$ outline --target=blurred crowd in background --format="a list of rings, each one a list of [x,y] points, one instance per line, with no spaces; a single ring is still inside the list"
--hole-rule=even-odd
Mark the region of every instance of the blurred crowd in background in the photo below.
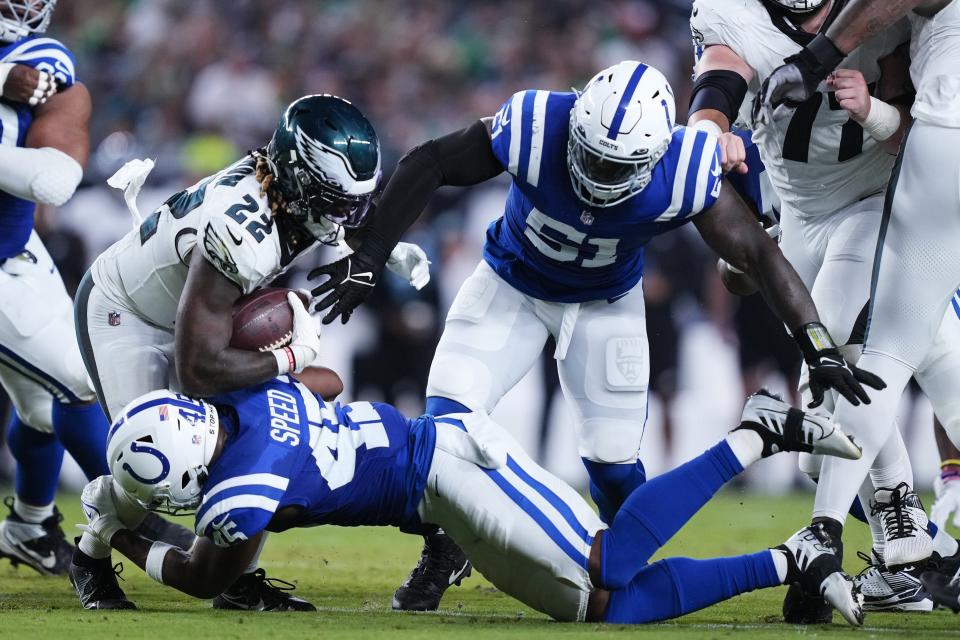
[[[372,121],[382,140],[386,175],[409,147],[494,113],[517,90],[531,88],[562,90],[583,85],[593,72],[624,59],[639,59],[663,71],[674,86],[681,123],[685,118],[693,57],[688,24],[690,1],[484,0],[72,0],[59,4],[50,31],[78,55],[78,76],[93,93],[92,154],[80,192],[63,209],[38,211],[38,226],[71,291],[96,255],[132,227],[121,195],[103,182],[126,161],[143,156],[157,160],[139,203],[147,212],[174,192],[266,143],[286,102],[306,93],[334,93],[353,101]],[[642,456],[653,474],[692,456],[736,423],[745,393],[765,383],[790,396],[799,370],[799,356],[791,340],[757,297],[740,301],[725,294],[714,272],[715,258],[689,226],[655,240],[649,247],[644,281],[651,355],[651,401]],[[502,178],[470,190],[442,190],[406,239],[421,245],[432,259],[432,283],[420,292],[389,276],[349,325],[323,328],[324,362],[340,372],[346,384],[345,399],[387,400],[413,415],[422,409],[426,375],[447,307],[479,259],[486,225],[501,214],[507,182]],[[543,361],[501,404],[496,415],[550,469],[574,483],[584,480],[548,347]],[[930,482],[937,469],[927,405],[907,404],[905,422],[920,486]],[[768,491],[784,491],[798,484],[794,467],[779,460],[777,465],[760,466],[746,482]],[[303,273],[293,273],[287,283],[309,287]],[[326,262],[338,257],[326,248],[315,261]]]

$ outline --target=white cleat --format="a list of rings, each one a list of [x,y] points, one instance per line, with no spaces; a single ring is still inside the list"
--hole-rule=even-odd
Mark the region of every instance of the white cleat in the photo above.
[[[896,488],[880,488],[875,491],[874,500],[871,504],[871,514],[879,518],[886,541],[884,555],[887,566],[893,569],[899,569],[925,562],[933,553],[933,541],[927,531],[928,519],[919,498],[906,483],[900,483]]]
[[[928,612],[933,610],[933,600],[921,581],[919,569],[895,572],[888,569],[874,550],[872,558],[859,551],[857,555],[869,564],[854,579],[854,583],[862,598],[862,606],[865,612],[878,611],[919,612]]]
[[[788,560],[788,574],[784,584],[799,583],[805,592],[811,594],[818,593],[843,616],[848,623],[855,626],[862,626],[864,616],[859,597],[855,590],[853,580],[842,570],[841,563],[829,536],[821,526],[815,524],[800,530],[775,549],[784,553]]]
[[[757,433],[763,440],[763,458],[784,451],[796,451],[822,455],[830,455],[853,460],[861,458],[861,448],[854,443],[829,416],[808,413],[792,407],[763,388],[749,397],[742,413],[741,424],[734,430],[748,429]]]

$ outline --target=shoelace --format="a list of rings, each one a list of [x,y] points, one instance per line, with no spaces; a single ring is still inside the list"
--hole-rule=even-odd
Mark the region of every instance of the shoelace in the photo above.
[[[888,540],[894,540],[912,537],[917,530],[916,523],[906,512],[902,494],[898,491],[894,491],[891,497],[891,502],[884,504],[874,502],[871,506],[871,516],[881,516],[885,531],[889,532]]]
[[[864,577],[880,570],[880,565],[874,563],[872,557],[861,551],[857,551],[857,557],[868,564],[857,574],[856,578]]]
[[[295,584],[282,579],[271,577],[267,577],[263,568],[255,570],[254,574],[257,578],[260,584],[270,589],[281,592],[280,594],[276,594],[287,598],[287,592],[293,591],[297,588]]]

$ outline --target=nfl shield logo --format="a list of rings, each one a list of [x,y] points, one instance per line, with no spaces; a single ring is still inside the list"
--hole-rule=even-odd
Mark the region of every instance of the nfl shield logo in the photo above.
[[[108,313],[108,326],[119,326],[121,322],[120,321],[120,313],[114,311]]]
[[[583,224],[588,225],[592,225],[595,219],[592,213],[587,210],[583,210],[581,214],[581,220]]]

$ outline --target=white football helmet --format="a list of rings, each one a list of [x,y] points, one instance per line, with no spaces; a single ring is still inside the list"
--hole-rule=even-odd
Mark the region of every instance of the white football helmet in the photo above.
[[[643,189],[650,182],[654,168],[669,146],[676,119],[674,94],[666,78],[656,69],[635,61],[625,61],[606,69],[593,78],[579,95],[571,113],[567,163],[574,189],[584,202],[594,207],[608,207],[621,203]]]
[[[826,0],[766,0],[773,4],[783,8],[793,13],[802,14],[811,12],[821,7]]]
[[[216,447],[219,430],[219,415],[211,404],[163,390],[145,394],[127,405],[111,427],[107,442],[107,460],[114,479],[145,508],[171,513],[195,510],[200,504],[202,487],[208,475],[207,469]]]
[[[56,5],[57,0],[0,0],[0,42],[9,43],[15,42],[32,34],[45,33]]]

